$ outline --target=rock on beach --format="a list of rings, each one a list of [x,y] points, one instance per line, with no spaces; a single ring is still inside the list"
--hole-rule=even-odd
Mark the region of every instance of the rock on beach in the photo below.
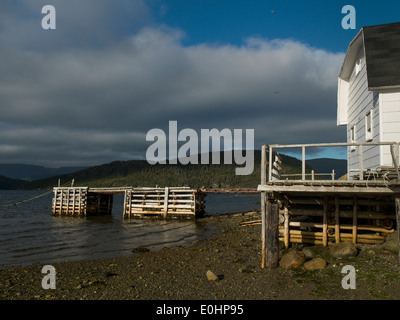
[[[321,270],[325,268],[327,264],[325,260],[321,258],[315,258],[311,260],[304,263],[304,268],[308,270]]]
[[[341,242],[331,246],[329,250],[331,255],[332,256],[336,258],[342,258],[353,257],[357,256],[358,252],[357,248],[355,244],[351,242]]]
[[[280,261],[280,266],[284,269],[294,269],[298,268],[303,264],[306,259],[306,255],[304,253],[297,251],[292,251],[288,253],[284,255],[283,255]]]
[[[219,279],[219,278],[215,273],[210,270],[208,270],[206,274],[208,281],[218,281]]]

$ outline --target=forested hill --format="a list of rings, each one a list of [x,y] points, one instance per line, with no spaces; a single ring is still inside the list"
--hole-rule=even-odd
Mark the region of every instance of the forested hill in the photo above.
[[[158,164],[153,166],[143,160],[117,161],[89,168],[72,173],[35,181],[28,183],[23,186],[24,189],[45,189],[57,186],[59,178],[62,184],[75,179],[75,186],[104,187],[114,187],[125,186],[142,187],[189,186],[195,188],[257,188],[260,182],[260,151],[255,151],[254,170],[252,174],[247,176],[239,176],[235,174],[236,164],[228,165],[223,164],[219,165],[212,164],[208,165],[201,164],[197,165],[162,165]],[[295,158],[288,156],[282,154],[282,173],[301,173],[301,161]],[[307,171],[310,172],[311,167],[307,165]],[[224,156],[221,154],[221,163]]]
[[[21,180],[17,179],[13,179],[0,175],[0,190],[5,190],[16,189],[20,187],[26,183],[26,181]]]
[[[24,189],[41,189],[50,188],[57,185],[59,178],[62,184],[75,178],[75,186],[104,187],[133,186],[133,187],[176,186],[183,186],[213,188],[257,188],[260,181],[260,151],[255,151],[254,170],[252,174],[247,176],[237,176],[234,170],[238,167],[236,164],[228,165],[223,164],[217,165],[212,164],[208,165],[201,164],[197,165],[164,165],[158,164],[153,166],[143,160],[117,161],[89,168],[72,173],[35,181],[28,183],[23,186]],[[299,172],[301,169],[301,162],[294,158],[282,155],[284,172]],[[223,158],[221,154],[221,163]]]

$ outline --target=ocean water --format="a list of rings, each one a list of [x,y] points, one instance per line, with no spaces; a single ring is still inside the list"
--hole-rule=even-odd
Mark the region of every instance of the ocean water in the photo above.
[[[113,210],[112,215],[95,217],[66,217],[52,216],[51,207],[53,194],[51,193],[16,206],[6,207],[4,205],[26,200],[36,196],[43,195],[46,191],[10,191],[0,190],[0,268],[25,265],[36,263],[52,263],[66,261],[112,257],[132,255],[132,249],[138,247],[144,247],[154,250],[181,245],[210,236],[211,230],[198,223],[199,220],[182,220],[134,219],[126,220],[122,219],[123,203],[123,196],[114,196]],[[206,215],[224,214],[260,209],[260,196],[256,194],[208,194],[206,198]]]

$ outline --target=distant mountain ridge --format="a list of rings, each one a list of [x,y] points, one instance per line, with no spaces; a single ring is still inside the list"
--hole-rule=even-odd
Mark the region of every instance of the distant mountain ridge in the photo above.
[[[0,175],[9,178],[22,180],[31,181],[48,178],[48,177],[66,174],[81,170],[88,168],[86,167],[70,167],[50,168],[42,166],[33,165],[25,164],[0,164]]]
[[[0,190],[4,190],[17,189],[24,185],[26,182],[26,181],[15,179],[10,178],[0,175]]]
[[[170,165],[172,164],[162,165],[158,164],[153,166],[149,164],[144,160],[116,161],[97,166],[91,167],[71,173],[59,175],[44,179],[33,181],[22,186],[23,189],[42,189],[51,188],[57,185],[59,178],[62,184],[75,179],[75,186],[104,187],[118,187],[122,186],[145,187],[150,187],[158,185],[159,187],[172,186],[183,186],[213,188],[256,188],[260,182],[260,173],[261,151],[254,151],[254,170],[252,174],[247,176],[237,176],[234,170],[238,167],[235,163],[230,165],[226,164]],[[308,173],[313,169],[322,173],[330,172],[335,169],[338,179],[342,169],[347,162],[346,160],[326,159],[316,159],[307,161],[306,168]],[[293,157],[281,154],[282,162],[282,174],[296,174],[301,173],[301,161]],[[327,166],[331,164],[336,166],[329,169],[323,167],[324,162]],[[311,164],[317,166],[312,168]],[[220,158],[223,159],[223,153]]]

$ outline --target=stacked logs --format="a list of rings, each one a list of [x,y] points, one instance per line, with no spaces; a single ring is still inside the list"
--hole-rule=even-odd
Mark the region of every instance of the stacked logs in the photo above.
[[[285,247],[289,247],[290,243],[299,243],[328,246],[328,245],[340,242],[347,241],[355,243],[374,244],[380,244],[384,243],[387,235],[394,232],[395,222],[396,217],[395,212],[395,200],[387,197],[364,198],[355,196],[335,196],[331,197],[325,196],[315,196],[311,197],[301,196],[290,196],[290,198],[284,196],[279,199],[278,203],[280,207],[279,214],[279,239],[285,243]],[[244,222],[242,226],[261,225],[261,220]]]
[[[306,243],[327,245],[344,241],[350,241],[356,243],[361,243],[380,244],[384,242],[387,234],[394,232],[393,226],[395,218],[394,199],[382,198],[377,197],[373,198],[369,197],[364,198],[355,196],[313,197],[308,197],[291,196],[290,199],[286,198],[280,201],[284,223],[280,226],[282,240],[285,241],[285,245],[288,246],[290,242],[299,243]]]

